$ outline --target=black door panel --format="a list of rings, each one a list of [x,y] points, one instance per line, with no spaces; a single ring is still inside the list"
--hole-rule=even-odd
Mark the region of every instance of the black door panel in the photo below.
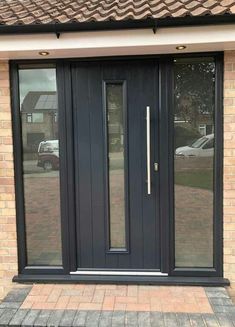
[[[75,177],[77,253],[77,269],[153,269],[160,270],[159,195],[159,180],[158,173],[154,171],[154,162],[158,162],[158,67],[156,61],[142,61],[140,62],[122,62],[76,63],[72,65],[73,108],[74,114]],[[145,117],[147,105],[151,110],[151,152],[151,194],[147,195],[146,170],[147,164],[146,121]],[[125,215],[125,247],[120,248],[116,247],[110,249],[110,244],[124,244],[123,221]],[[108,86],[114,86],[110,96],[107,100],[107,90]],[[120,99],[120,87],[115,89],[115,85],[121,85],[122,91],[122,105]],[[111,167],[110,176],[108,169],[111,161]],[[123,191],[123,182],[126,186]]]

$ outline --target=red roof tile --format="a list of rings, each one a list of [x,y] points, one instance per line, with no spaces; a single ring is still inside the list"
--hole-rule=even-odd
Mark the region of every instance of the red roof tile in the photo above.
[[[189,16],[221,15],[228,14],[235,14],[235,0],[170,0],[75,0],[0,0],[0,25],[39,24],[58,23],[81,22],[99,21],[100,22],[112,20],[116,21],[125,20],[143,20],[149,18],[159,19],[168,17],[173,18]]]

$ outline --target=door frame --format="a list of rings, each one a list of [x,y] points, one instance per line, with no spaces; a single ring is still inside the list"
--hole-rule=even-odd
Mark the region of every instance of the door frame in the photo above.
[[[66,279],[71,280],[70,271],[76,270],[75,258],[76,254],[74,223],[75,215],[75,209],[74,190],[72,184],[74,176],[74,165],[73,142],[70,135],[73,125],[72,100],[70,95],[72,91],[70,68],[70,63],[76,61],[115,61],[143,59],[157,59],[159,64],[159,117],[160,149],[159,153],[160,157],[160,208],[161,234],[164,241],[161,251],[162,264],[162,272],[167,273],[171,276],[194,277],[223,277],[223,155],[223,53],[215,53],[198,53],[178,55],[109,57],[105,58],[91,58],[43,60],[43,64],[55,64],[57,69],[57,86],[61,119],[59,121],[61,149],[60,156],[61,178],[61,217],[63,266],[47,267],[39,267],[27,266],[25,231],[22,161],[21,129],[20,125],[18,65],[23,64],[41,64],[42,60],[14,60],[10,62],[11,98],[14,153],[14,161],[16,196],[17,230],[19,275],[15,280],[28,279],[33,276],[36,280],[42,276],[51,275],[50,280],[56,280],[60,274]],[[183,269],[174,267],[174,218],[173,169],[173,91],[173,59],[179,57],[204,57],[207,56],[214,57],[216,64],[215,120],[216,137],[215,142],[215,171],[216,181],[215,185],[214,222],[214,264],[214,269],[203,269],[195,268]],[[86,281],[93,280],[88,276],[77,276],[76,279]],[[106,279],[98,276],[95,280],[99,283]],[[146,278],[146,282],[151,280],[150,276]],[[119,282],[119,276],[113,280]],[[132,281],[138,280],[137,276]]]

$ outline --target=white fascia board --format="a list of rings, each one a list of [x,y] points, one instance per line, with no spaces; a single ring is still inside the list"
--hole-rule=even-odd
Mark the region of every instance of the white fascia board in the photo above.
[[[109,56],[120,55],[159,54],[180,53],[176,49],[176,45],[185,45],[186,49],[180,52],[191,52],[214,51],[235,50],[235,25],[230,24],[226,25],[216,25],[206,26],[158,28],[155,35],[151,29],[120,30],[62,33],[58,40],[55,34],[28,34],[0,35],[0,59],[29,59],[42,58],[38,53],[39,51],[46,50],[50,52],[50,56],[46,57],[47,58]]]

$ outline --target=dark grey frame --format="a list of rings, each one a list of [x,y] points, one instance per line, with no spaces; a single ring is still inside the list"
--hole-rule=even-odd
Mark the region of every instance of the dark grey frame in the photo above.
[[[213,256],[214,268],[175,268],[175,247],[174,212],[174,193],[171,191],[172,194],[170,208],[171,212],[170,217],[170,228],[171,238],[173,245],[170,251],[170,268],[171,266],[170,274],[173,276],[216,276],[223,277],[223,54],[212,55],[207,54],[208,57],[214,57],[215,61],[215,122],[214,120],[215,128],[215,144],[214,167],[214,175],[213,179],[214,183],[214,206],[213,211],[214,215],[213,236]],[[175,190],[174,189],[174,140],[173,136],[174,124],[174,113],[173,115],[174,98],[172,98],[169,108],[169,119],[171,128],[170,137],[170,154],[169,158],[170,164],[170,168],[169,172],[170,176],[169,183],[170,181],[170,190]],[[172,90],[171,94],[173,94],[174,85],[173,76],[173,71],[171,71],[171,86]],[[205,57],[205,55],[200,53],[193,56],[195,57]],[[179,56],[182,57],[189,57],[187,56]]]
[[[216,104],[215,115],[215,171],[216,181],[215,185],[214,230],[214,269],[174,268],[174,220],[172,187],[173,177],[173,122],[172,118],[173,100],[173,61],[176,56],[145,56],[80,59],[76,61],[94,61],[105,60],[109,61],[118,60],[117,61],[147,58],[157,58],[159,65],[159,115],[161,123],[159,127],[160,140],[166,140],[159,143],[160,151],[160,206],[162,245],[161,249],[162,267],[162,272],[169,273],[169,277],[147,277],[143,278],[135,277],[117,277],[111,278],[102,276],[70,276],[68,272],[76,270],[75,221],[75,205],[73,184],[74,174],[74,163],[73,144],[70,133],[73,129],[73,122],[72,101],[71,97],[72,91],[70,69],[70,63],[75,59],[59,60],[43,60],[43,63],[55,63],[57,68],[57,86],[59,101],[59,115],[63,118],[59,120],[61,153],[60,157],[61,199],[61,217],[62,239],[62,253],[63,267],[33,267],[26,266],[27,261],[26,254],[25,226],[24,215],[22,173],[22,158],[21,129],[19,107],[19,96],[18,65],[31,63],[36,65],[42,63],[42,60],[10,61],[11,92],[14,146],[14,160],[16,195],[17,227],[19,274],[14,280],[31,280],[35,281],[39,280],[78,281],[92,281],[103,282],[112,281],[129,282],[174,283],[181,279],[181,283],[203,283],[203,280],[199,282],[200,277],[211,277],[206,283],[218,283],[218,279],[212,277],[223,277],[223,218],[222,214],[223,204],[222,198],[223,172],[223,53],[200,53],[198,54],[187,54],[186,57],[207,56],[214,57],[216,62],[216,85],[215,100]]]
[[[61,201],[61,216],[62,258],[63,266],[27,266],[26,235],[26,230],[24,214],[24,197],[22,157],[22,138],[18,135],[22,135],[21,126],[21,120],[19,108],[19,87],[18,64],[14,63],[11,63],[10,68],[11,90],[12,120],[14,155],[15,182],[16,190],[16,204],[17,226],[18,253],[19,273],[36,274],[40,271],[44,274],[51,274],[52,271],[55,274],[65,274],[67,269],[63,268],[68,266],[68,258],[66,254],[67,250],[67,238],[64,230],[66,219],[68,213],[67,202],[67,197],[65,184],[67,183],[67,159],[65,152],[61,151],[60,156],[60,163],[63,168],[60,171],[60,199],[66,199],[66,201]],[[64,148],[67,139],[66,135],[65,120],[65,110],[60,110],[61,119],[59,120],[60,140],[61,147]],[[55,67],[57,73],[59,63],[49,61],[48,64],[54,63]],[[60,77],[57,75],[57,85],[60,86]],[[61,100],[61,94],[59,94],[59,104]]]

